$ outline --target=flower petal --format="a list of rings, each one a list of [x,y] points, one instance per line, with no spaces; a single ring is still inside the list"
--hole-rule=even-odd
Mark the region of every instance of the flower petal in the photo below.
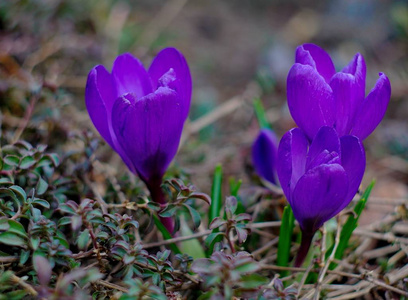
[[[318,46],[313,44],[303,44],[297,48],[296,53],[296,63],[306,64],[311,66],[315,68],[320,75],[324,78],[327,83],[329,83],[331,78],[335,73],[335,68],[333,63],[328,53]]]
[[[288,75],[287,84],[287,96],[289,109],[294,120],[299,127],[304,130],[310,140],[313,139],[319,128],[325,125],[329,126],[333,126],[334,122],[334,101],[331,88],[319,74],[310,65],[303,65],[296,63],[291,69]]]
[[[182,106],[184,111],[185,118],[187,118],[190,106],[192,91],[192,81],[190,71],[187,63],[182,53],[174,48],[165,48],[157,54],[150,67],[148,71],[149,75],[150,75],[153,87],[155,90],[159,85],[159,79],[171,69],[173,69],[175,73],[175,77],[177,78],[176,84],[174,88],[182,98],[183,102]]]
[[[110,128],[110,119],[112,107],[114,102],[116,93],[111,75],[108,72],[103,66],[100,65],[93,68],[88,75],[87,84],[86,82],[85,100],[86,106],[90,117],[95,127],[108,144],[115,150],[115,146],[112,139]]]
[[[277,171],[278,177],[282,188],[286,196],[287,200],[291,203],[291,196],[292,192],[295,187],[298,180],[304,174],[305,170],[307,149],[308,149],[308,142],[307,138],[301,129],[295,128],[287,132],[281,139],[278,150]]]
[[[376,84],[369,94],[363,102],[359,111],[355,117],[354,125],[352,129],[351,134],[356,136],[363,140],[371,134],[381,121],[385,114],[391,95],[391,88],[390,81],[384,73],[379,73],[380,77],[377,81]]]
[[[348,189],[348,180],[347,175],[343,167],[338,164],[333,164],[327,165],[325,164],[310,170],[303,176],[299,180],[294,190],[291,204],[295,217],[298,221],[302,229],[307,232],[314,232],[323,225],[323,223],[331,218],[338,207],[342,206]]]
[[[180,104],[181,100],[177,93],[169,88],[159,87],[156,91],[136,101],[132,93],[117,99],[114,105],[112,116],[114,130],[119,142],[133,163],[139,176],[146,182],[161,179],[171,161],[174,157],[177,151],[180,139],[184,121]]]
[[[340,138],[341,146],[341,163],[347,174],[348,178],[348,191],[343,203],[334,213],[333,216],[335,215],[347,206],[353,198],[357,192],[362,180],[364,173],[366,164],[365,151],[363,146],[361,142],[357,137],[348,135]]]
[[[306,166],[306,170],[310,169],[314,163],[314,160],[324,151],[329,153],[334,152],[340,154],[340,141],[338,136],[335,130],[332,127],[324,126],[319,129],[311,144],[307,155]]]
[[[277,153],[278,141],[276,135],[271,130],[267,129],[262,129],[259,134],[252,147],[252,159],[256,172],[263,178],[273,184],[276,184],[276,173]]]
[[[148,74],[143,65],[139,60],[129,53],[125,53],[117,57],[115,61],[113,66],[112,73],[116,87],[117,91],[116,97],[115,99],[129,93],[133,93],[136,97],[138,99],[152,92],[153,92],[151,82]]]
[[[342,72],[350,74],[354,76],[359,89],[358,93],[359,93],[358,97],[362,99],[365,97],[365,93],[366,71],[366,64],[363,56],[359,53],[357,53],[347,66],[343,68]]]
[[[364,99],[364,92],[363,88],[355,76],[347,73],[340,72],[333,76],[330,86],[332,87],[335,104],[335,123],[334,125],[340,137],[341,136],[349,134],[351,129],[358,109]]]

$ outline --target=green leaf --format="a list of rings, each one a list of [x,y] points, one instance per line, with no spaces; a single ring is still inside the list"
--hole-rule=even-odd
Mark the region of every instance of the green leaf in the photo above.
[[[18,156],[12,155],[6,155],[4,158],[4,162],[10,166],[18,166],[20,162],[20,158]]]
[[[214,232],[210,234],[209,234],[205,240],[205,244],[210,248],[212,249],[213,248],[213,244],[218,241],[221,240],[224,235],[224,233],[220,232]]]
[[[256,273],[252,273],[254,274],[245,275],[241,276],[241,280],[240,287],[246,289],[252,289],[257,288],[269,282],[268,278],[267,278]]]
[[[67,216],[60,218],[58,221],[58,227],[67,225],[71,223],[71,217],[68,217]]]
[[[9,189],[12,190],[17,197],[20,202],[21,203],[25,203],[25,202],[27,198],[26,191],[25,193],[24,189],[19,186],[15,185],[11,186],[10,185]]]
[[[209,215],[208,224],[210,224],[214,218],[219,217],[221,216],[222,202],[222,167],[219,163],[215,168],[211,193],[211,203],[209,211]],[[210,257],[213,251],[213,243],[211,243],[211,245],[208,250],[207,253],[207,257]]]
[[[205,254],[202,243],[197,239],[190,239],[192,240],[187,240],[180,243],[180,248],[183,253],[186,253],[195,259],[204,258]],[[180,232],[182,236],[191,236],[193,233],[188,226],[185,221],[183,217],[182,219],[180,219],[181,226],[180,227]]]
[[[31,237],[30,240],[31,246],[34,251],[37,250],[40,243],[40,237],[38,236],[36,237]]]
[[[375,184],[375,180],[372,180],[371,182],[364,192],[359,201],[354,207],[354,211],[355,215],[351,214],[348,218],[341,231],[340,237],[340,241],[336,251],[335,256],[334,254],[335,259],[340,260],[343,258],[344,251],[347,249],[349,241],[353,232],[358,226],[358,221],[360,216],[363,211],[367,201]],[[329,267],[332,271],[338,264],[333,263]],[[334,246],[330,248],[326,255],[328,257],[331,253],[334,247]]]
[[[198,211],[189,205],[183,204],[184,207],[188,210],[192,220],[193,220],[194,228],[193,228],[194,230],[198,228],[200,226],[201,222],[201,217]]]
[[[29,169],[31,167],[36,164],[36,160],[31,156],[24,156],[20,162],[19,168],[20,167],[22,169]]]
[[[39,176],[36,188],[36,193],[37,195],[41,195],[45,193],[46,192],[48,188],[48,184],[43,178]]]
[[[211,195],[212,202],[211,202],[209,218],[209,224],[215,217],[219,217],[220,215],[221,210],[222,206],[222,167],[220,164],[216,166],[214,173]]]
[[[294,217],[293,212],[289,204],[284,209],[282,220],[279,237],[277,256],[277,265],[285,267],[289,266],[289,261],[291,242],[294,226]],[[289,274],[288,271],[280,271],[281,277],[285,277]]]
[[[60,159],[58,155],[59,154],[54,153],[50,153],[50,154],[45,155],[50,158],[53,163],[54,167],[58,167],[60,163]]]
[[[231,196],[237,197],[238,196],[238,192],[240,188],[242,183],[242,179],[236,180],[236,179],[232,177],[231,176],[229,180],[230,192]]]
[[[271,129],[271,127],[267,119],[265,110],[262,103],[261,99],[257,98],[255,98],[253,104],[255,113],[259,124],[260,128],[265,129],[263,128]]]
[[[172,236],[161,222],[157,216],[153,214],[153,220],[155,224],[158,229],[162,234],[164,239],[167,240],[172,238]],[[179,248],[178,248],[176,244],[170,244],[169,246],[174,253],[175,254],[181,254],[181,252]]]
[[[35,198],[33,202],[31,203],[33,204],[41,206],[48,209],[50,208],[50,203],[47,201],[43,199]]]
[[[26,263],[30,256],[31,252],[32,251],[28,251],[22,250],[20,254],[20,260],[19,264],[22,265],[24,265]]]
[[[0,244],[5,244],[5,245],[21,247],[26,248],[26,240],[20,236],[15,233],[11,232],[4,232],[0,234]]]
[[[19,200],[15,193],[11,190],[7,188],[0,188],[0,197],[3,197],[8,196],[13,200],[17,207],[18,210],[23,203],[19,201]]]
[[[11,232],[16,234],[24,238],[28,238],[27,234],[23,225],[18,222],[14,220],[9,219],[8,222],[9,227],[8,232]]]
[[[177,212],[178,208],[176,205],[170,204],[162,210],[159,214],[162,217],[172,217]]]
[[[250,273],[258,271],[260,268],[260,267],[257,262],[250,260],[235,267],[234,271],[236,271],[240,273]]]
[[[78,248],[82,250],[86,250],[87,248],[88,243],[90,239],[90,234],[88,229],[85,229],[79,236],[77,242]]]

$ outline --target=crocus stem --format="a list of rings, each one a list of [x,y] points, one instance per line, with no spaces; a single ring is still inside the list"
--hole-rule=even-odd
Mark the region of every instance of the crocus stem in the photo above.
[[[167,202],[165,198],[165,196],[161,188],[161,180],[155,180],[148,183],[147,184],[151,197],[154,202],[158,203],[162,206],[164,206]],[[174,223],[171,217],[160,217],[159,215],[160,220],[163,224],[170,234],[173,234],[174,227]]]
[[[302,231],[302,235],[301,242],[295,262],[295,267],[301,267],[302,264],[307,255],[311,245],[315,232],[311,233]]]

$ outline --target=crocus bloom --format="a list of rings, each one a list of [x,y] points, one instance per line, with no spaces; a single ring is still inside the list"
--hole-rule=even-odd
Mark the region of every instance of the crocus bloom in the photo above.
[[[351,134],[363,140],[377,127],[384,115],[390,99],[391,91],[390,82],[384,73],[379,73],[379,78],[370,93],[365,97],[366,66],[363,56],[357,53],[348,65],[340,72],[336,72],[330,56],[321,48],[312,44],[305,44],[298,47],[296,51],[296,60],[288,75],[287,82],[287,94],[289,110],[295,122],[306,134],[311,141],[321,126],[330,126],[335,128],[340,136]]]
[[[254,143],[252,147],[252,161],[256,171],[262,178],[273,184],[277,185],[276,171],[278,140],[275,134],[272,130],[268,129],[262,129],[259,134]]]
[[[166,48],[158,54],[147,71],[139,60],[128,53],[118,56],[113,65],[111,74],[101,65],[96,66],[89,72],[85,97],[87,110],[94,125],[104,139],[121,157],[131,171],[139,176],[146,184],[154,201],[164,203],[164,196],[160,188],[162,177],[177,151],[184,123],[187,117],[191,101],[192,83],[189,69],[185,59],[179,51],[173,48]]]
[[[294,216],[299,223],[302,231],[302,241],[296,262],[297,267],[301,264],[306,255],[315,232],[328,220],[336,215],[348,205],[355,195],[361,182],[365,168],[365,151],[358,137],[348,135],[340,137],[332,127],[322,126],[310,144],[302,129],[296,128],[289,131],[283,136],[278,149],[277,170],[280,183],[285,195],[293,210]]]

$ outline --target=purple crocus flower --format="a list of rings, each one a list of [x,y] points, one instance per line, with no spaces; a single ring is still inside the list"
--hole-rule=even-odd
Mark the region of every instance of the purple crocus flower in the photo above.
[[[310,144],[304,132],[298,128],[291,129],[282,138],[278,150],[277,169],[278,177],[285,195],[293,210],[294,216],[299,223],[302,231],[302,240],[295,265],[300,266],[306,256],[315,232],[328,220],[335,216],[348,205],[355,195],[362,180],[365,168],[365,152],[362,144],[356,136],[347,135],[340,137],[332,127],[322,126]]]
[[[340,72],[336,72],[330,56],[321,48],[312,44],[305,44],[298,47],[296,51],[296,63],[292,66],[287,79],[287,94],[289,110],[298,127],[302,128],[311,141],[321,126],[330,126],[335,128],[340,136],[351,134],[363,140],[371,134],[383,118],[390,99],[391,91],[390,82],[384,73],[379,73],[379,78],[370,93],[365,97],[366,66],[363,56],[357,53],[348,65]]]
[[[85,99],[88,112],[93,123],[101,135],[106,141],[121,157],[131,171],[139,176],[146,184],[154,201],[162,204],[166,203],[160,186],[165,172],[177,151],[184,123],[189,111],[192,89],[192,83],[189,68],[183,55],[177,50],[173,48],[165,48],[155,58],[147,72],[139,60],[128,53],[123,54],[117,57],[113,65],[112,72],[108,72],[104,66],[98,65],[91,70],[88,76]],[[167,224],[168,229],[172,230],[172,224]]]
[[[252,147],[252,161],[256,171],[262,178],[273,184],[277,185],[276,171],[278,140],[275,134],[272,130],[265,128],[261,130]]]

